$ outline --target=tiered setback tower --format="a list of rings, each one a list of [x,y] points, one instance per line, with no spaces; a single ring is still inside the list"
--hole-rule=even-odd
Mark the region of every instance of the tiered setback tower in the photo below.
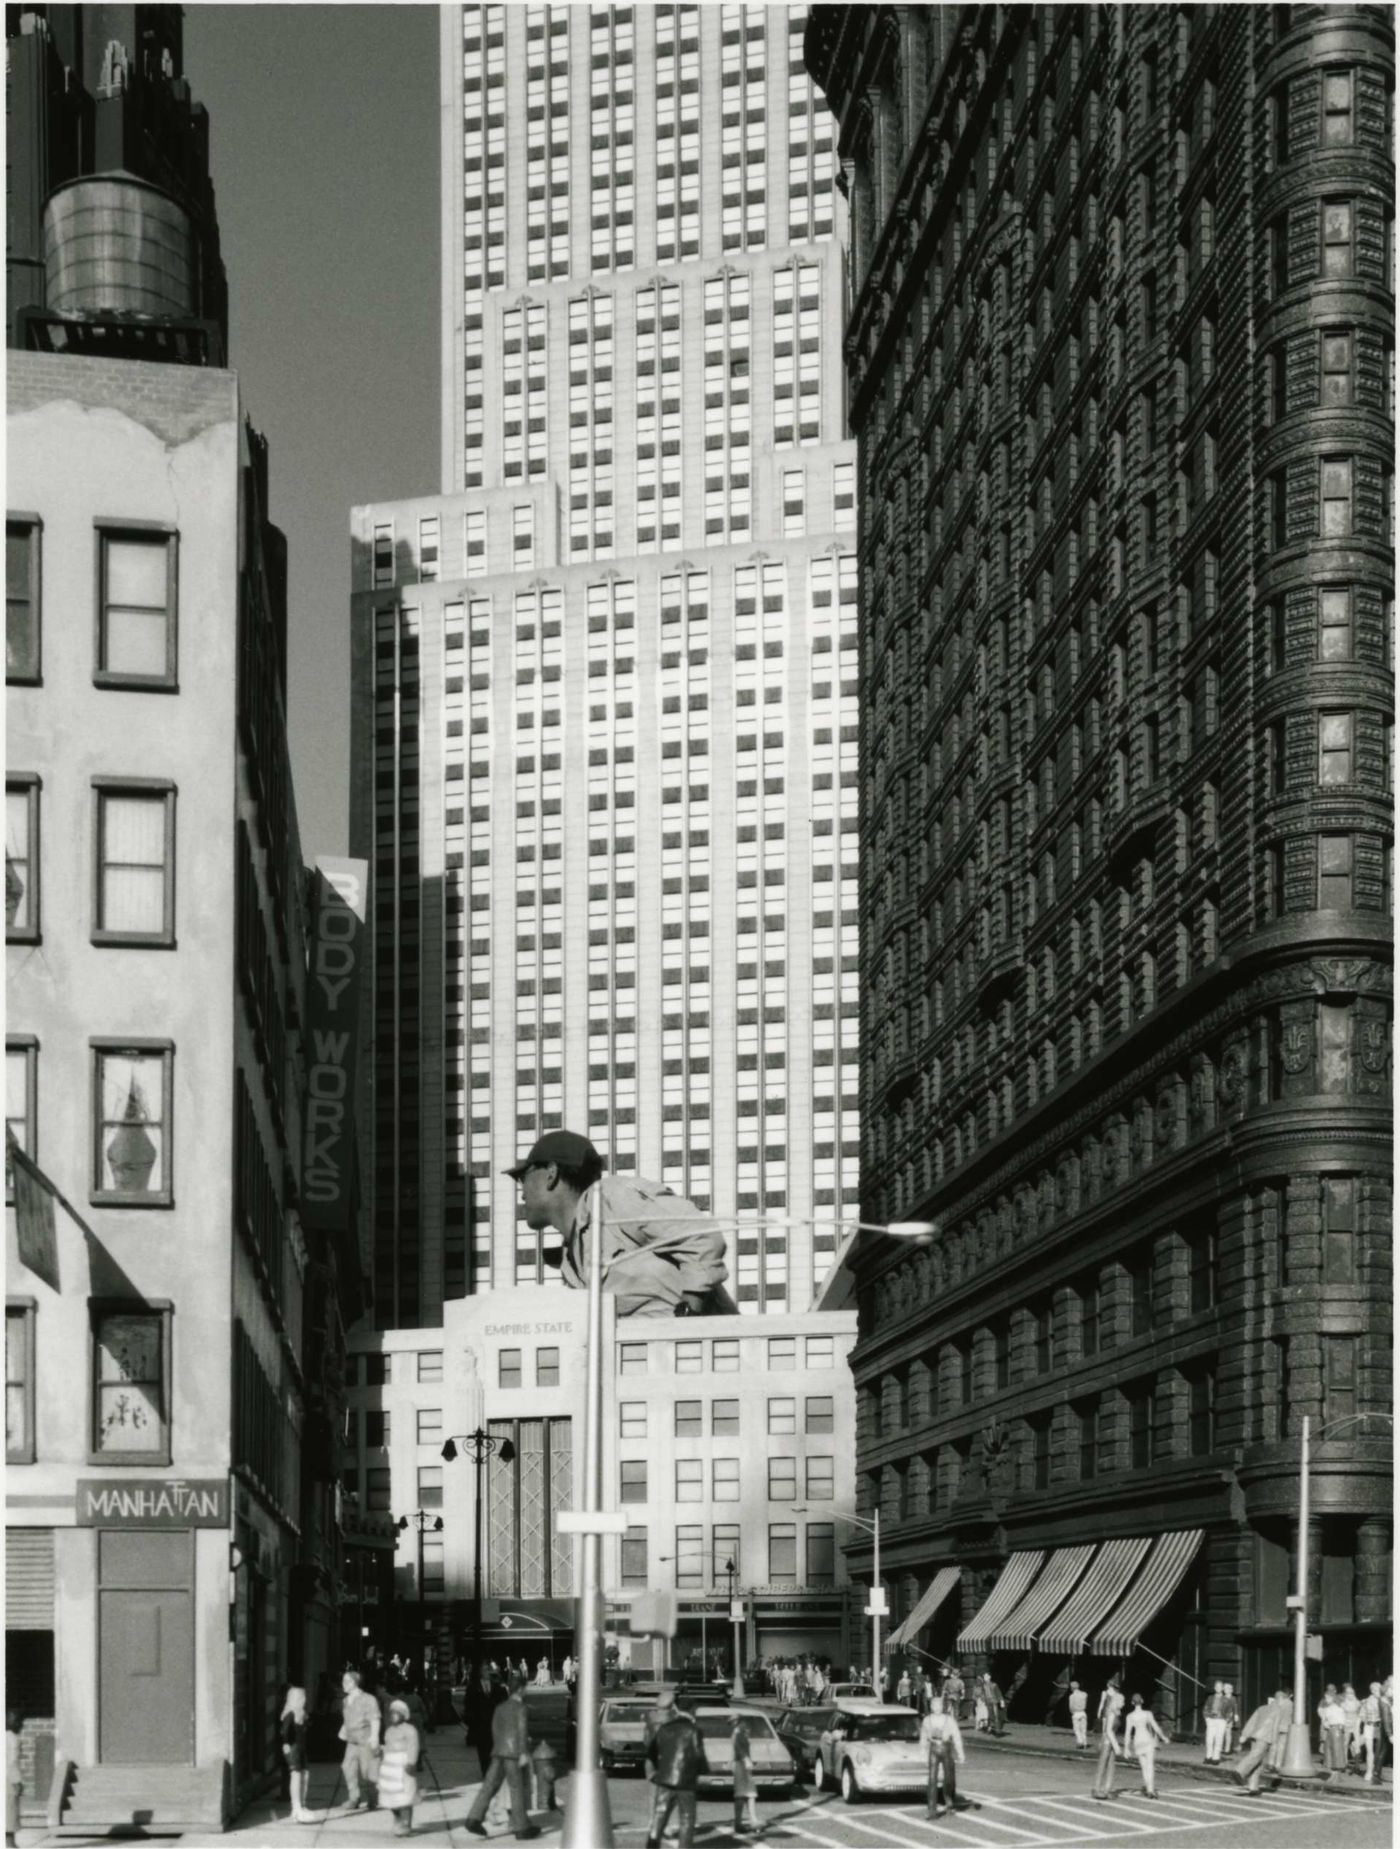
[[[1249,1703],[1283,1671],[1292,1680],[1284,1594],[1292,1589],[1299,1432],[1303,1415],[1326,1429],[1314,1466],[1309,1623],[1325,1646],[1320,1676],[1361,1682],[1390,1662],[1391,777],[1393,625],[1393,16],[1371,7],[820,8],[813,13],[806,55],[841,122],[841,169],[852,199],[855,297],[845,343],[860,453],[863,1208],[873,1219],[919,1215],[943,1223],[933,1252],[861,1272],[861,1340],[856,1352],[865,1508],[880,1500],[898,1613],[938,1565],[962,1565],[961,1601],[937,1618],[931,1646],[944,1655],[1008,1555],[1093,1538],[1203,1532],[1173,1592],[1169,1549],[1134,1676],[1163,1677],[1162,1660],[1206,1681],[1231,1674]],[[1005,1675],[1026,1655],[1016,1623],[979,1638]],[[1173,1674],[1162,1684],[1178,1726],[1197,1719],[1195,1686]],[[1033,1678],[1048,1676],[1084,1642],[1040,1636]]]
[[[355,511],[352,841],[375,865],[375,1260],[377,1319],[387,1328],[439,1324],[446,1298],[541,1277],[536,1237],[517,1225],[515,1188],[500,1172],[548,1126],[587,1129],[616,1171],[662,1177],[717,1213],[833,1218],[857,1203],[855,798],[856,750],[853,451],[843,440],[843,209],[832,188],[832,125],[801,64],[802,8],[495,6],[444,9],[444,496]],[[743,1310],[807,1309],[836,1248],[834,1223],[735,1238],[731,1282]]]

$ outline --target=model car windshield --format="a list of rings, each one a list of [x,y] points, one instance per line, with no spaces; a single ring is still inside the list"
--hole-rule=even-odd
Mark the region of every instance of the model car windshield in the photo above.
[[[847,1739],[871,1741],[918,1741],[921,1724],[918,1715],[911,1713],[883,1715],[846,1715],[837,1717],[837,1725],[842,1728]]]
[[[705,1715],[698,1717],[697,1724],[704,1739],[729,1739],[732,1735],[737,1717],[733,1715]],[[745,1713],[742,1717],[751,1739],[773,1737],[773,1730],[767,1716]]]

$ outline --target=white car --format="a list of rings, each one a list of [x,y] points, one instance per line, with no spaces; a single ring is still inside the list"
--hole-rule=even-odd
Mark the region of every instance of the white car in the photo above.
[[[717,1707],[700,1705],[695,1710],[694,1716],[702,1738],[707,1764],[698,1781],[698,1790],[703,1793],[732,1789],[733,1777],[732,1733],[737,1719],[744,1719],[750,1738],[752,1772],[757,1793],[771,1795],[791,1793],[797,1772],[788,1749],[779,1738],[768,1715],[761,1709],[735,1706]]]
[[[826,1789],[839,1789],[846,1802],[854,1804],[866,1794],[927,1790],[927,1759],[920,1747],[920,1716],[913,1709],[872,1699],[848,1698],[837,1703],[822,1734],[816,1764],[819,1783]]]
[[[600,1762],[605,1773],[633,1766],[645,1771],[646,1720],[657,1703],[653,1697],[645,1700],[608,1698],[601,1705],[599,1730]]]

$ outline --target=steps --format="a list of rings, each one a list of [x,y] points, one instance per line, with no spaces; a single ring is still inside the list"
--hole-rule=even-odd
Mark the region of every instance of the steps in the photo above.
[[[54,1823],[60,1835],[71,1833],[89,1836],[118,1829],[172,1830],[198,1828],[208,1831],[224,1830],[226,1767],[222,1764],[206,1767],[167,1764],[67,1767],[67,1782]]]

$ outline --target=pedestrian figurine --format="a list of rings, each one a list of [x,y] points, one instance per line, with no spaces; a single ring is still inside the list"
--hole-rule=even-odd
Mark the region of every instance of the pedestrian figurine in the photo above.
[[[463,1704],[466,1744],[477,1748],[481,1775],[485,1778],[492,1756],[492,1718],[497,1707],[507,1699],[506,1691],[499,1681],[494,1666],[474,1664],[464,1693]]]
[[[417,1793],[417,1772],[421,1750],[420,1733],[411,1721],[408,1701],[396,1697],[389,1704],[387,1729],[384,1733],[378,1779],[379,1805],[392,1811],[395,1836],[412,1835],[412,1815]]]
[[[692,1849],[695,1827],[698,1780],[706,1764],[702,1740],[693,1716],[674,1707],[674,1690],[662,1689],[660,1703],[671,1708],[670,1716],[652,1733],[646,1748],[646,1757],[652,1768],[652,1778],[655,1788],[645,1849],[660,1849],[663,1833],[674,1808],[679,1814],[679,1849]]]
[[[1346,1717],[1335,1684],[1328,1683],[1317,1709],[1320,1728],[1324,1770],[1330,1782],[1334,1782],[1344,1774],[1347,1768],[1346,1733]]]
[[[1117,1723],[1124,1704],[1124,1700],[1118,1678],[1113,1676],[1100,1699],[1099,1716],[1101,1728],[1101,1742],[1093,1792],[1094,1799],[1106,1801],[1113,1797],[1116,1760],[1121,1756],[1117,1733]]]
[[[1235,1697],[1233,1684],[1226,1680],[1223,1689],[1224,1703],[1223,1716],[1225,1723],[1224,1755],[1229,1757],[1235,1749],[1235,1730],[1239,1721],[1239,1707]]]
[[[1281,1689],[1271,1700],[1260,1705],[1250,1716],[1240,1732],[1240,1747],[1248,1746],[1234,1772],[1235,1779],[1246,1788],[1247,1795],[1259,1797],[1262,1793],[1262,1774],[1266,1761],[1270,1760],[1281,1733],[1285,1740],[1292,1699],[1291,1691]]]
[[[907,1666],[902,1668],[896,1689],[896,1701],[902,1705],[908,1705],[912,1691],[909,1673]]]
[[[943,1697],[934,1696],[920,1729],[920,1742],[927,1755],[927,1818],[934,1821],[945,1806],[959,1810],[969,1808],[968,1801],[959,1797],[956,1782],[956,1766],[965,1762],[965,1750],[957,1719],[948,1711]]]
[[[492,1746],[490,1762],[466,1819],[466,1829],[477,1836],[486,1837],[485,1818],[490,1801],[503,1783],[509,1788],[512,1828],[517,1839],[530,1840],[539,1836],[541,1831],[530,1823],[524,1797],[524,1776],[530,1765],[527,1715],[523,1698],[524,1678],[517,1672],[510,1677],[507,1699],[496,1706],[491,1718]]]
[[[307,1696],[304,1687],[290,1686],[287,1691],[280,1717],[280,1736],[283,1759],[288,1771],[291,1803],[290,1821],[300,1824],[316,1822],[306,1803],[309,1778],[307,1754]]]
[[[1368,1693],[1360,1702],[1360,1739],[1364,1757],[1363,1777],[1367,1783],[1379,1783],[1379,1748],[1381,1724],[1381,1683],[1373,1681],[1369,1684]]]
[[[1224,1715],[1225,1699],[1223,1682],[1217,1680],[1204,1705],[1203,1712],[1205,1730],[1204,1764],[1219,1764],[1224,1743],[1226,1725]]]
[[[1071,1724],[1078,1751],[1088,1751],[1087,1694],[1076,1681],[1071,1681],[1069,1691],[1068,1702]]]
[[[343,1674],[342,1724],[339,1735],[345,1746],[342,1768],[347,1790],[347,1803],[351,1809],[370,1808],[369,1790],[375,1779],[375,1761],[380,1735],[381,1718],[378,1701],[362,1687],[360,1673],[352,1669]]]
[[[993,1737],[1004,1737],[1006,1730],[1006,1703],[999,1685],[989,1674],[984,1679],[984,1688],[988,1714],[990,1731]]]
[[[14,1849],[20,1824],[20,1808],[23,1786],[20,1755],[20,1742],[22,1718],[18,1708],[6,1710],[6,1731],[7,1765],[5,1803],[5,1842],[8,1849]]]
[[[1155,1787],[1155,1751],[1158,1743],[1167,1744],[1168,1738],[1152,1713],[1144,1704],[1141,1695],[1135,1693],[1131,1698],[1131,1705],[1124,1728],[1124,1747],[1137,1758],[1141,1774],[1143,1795],[1156,1800],[1158,1796]]]
[[[756,1785],[753,1768],[751,1738],[744,1718],[741,1714],[736,1720],[732,1734],[732,1761],[734,1820],[734,1831],[736,1835],[748,1832],[757,1833],[760,1827],[756,1801]]]

